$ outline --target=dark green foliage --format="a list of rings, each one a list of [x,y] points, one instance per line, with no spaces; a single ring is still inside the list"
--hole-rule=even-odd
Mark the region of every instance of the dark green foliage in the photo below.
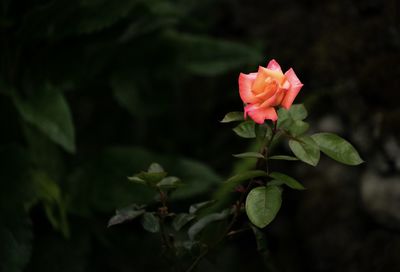
[[[208,35],[208,28],[198,28],[204,19],[197,11],[203,12],[211,3],[198,4],[189,1],[139,0],[117,1],[90,0],[78,1],[45,1],[23,2],[3,1],[1,7],[0,30],[2,42],[0,46],[0,114],[7,125],[2,131],[0,145],[3,163],[0,171],[1,193],[0,255],[1,271],[21,272],[30,262],[29,271],[45,271],[41,252],[54,250],[49,258],[54,258],[54,264],[47,264],[49,271],[61,271],[56,263],[65,264],[70,260],[77,264],[65,266],[65,271],[86,271],[100,266],[92,265],[88,253],[92,250],[87,239],[86,251],[74,257],[69,253],[76,244],[41,236],[42,228],[49,228],[66,239],[76,240],[84,231],[76,227],[76,220],[88,226],[85,233],[96,237],[95,241],[105,241],[105,231],[94,227],[89,221],[109,216],[115,208],[125,207],[133,202],[152,205],[156,202],[156,192],[139,183],[150,183],[161,190],[173,191],[170,199],[184,201],[190,198],[203,197],[222,180],[212,169],[200,162],[180,155],[187,144],[194,148],[187,156],[206,158],[193,143],[199,140],[205,141],[212,128],[204,126],[203,135],[191,132],[193,121],[207,119],[203,112],[218,105],[213,89],[207,89],[207,80],[191,89],[194,76],[210,77],[223,76],[250,63],[258,63],[262,58],[259,50],[253,46],[215,35]],[[112,225],[143,215],[142,209],[120,209],[111,221]],[[146,168],[152,161],[158,161],[172,172],[168,177],[154,165],[148,171],[137,175],[130,184],[125,177]],[[123,269],[117,257],[113,255],[103,260],[116,271]],[[149,230],[152,213],[144,213],[143,225]],[[40,245],[31,260],[32,238]],[[180,220],[175,226],[182,228],[186,220]],[[63,257],[57,255],[63,248],[68,250]],[[158,155],[148,150],[156,150],[167,155]],[[32,230],[31,218],[38,227]],[[205,106],[196,102],[201,98]]]
[[[158,235],[143,231],[138,219],[107,229],[107,221],[114,211],[135,202],[153,207],[157,200],[154,191],[142,185],[127,182],[126,177],[146,169],[154,161],[160,162],[172,176],[179,176],[181,181],[171,196],[174,207],[180,211],[187,211],[188,199],[202,201],[214,193],[222,179],[216,172],[230,177],[232,154],[246,151],[247,143],[216,122],[230,109],[243,110],[237,91],[237,73],[254,71],[254,67],[274,57],[286,68],[292,66],[305,85],[295,103],[305,102],[315,120],[328,113],[346,122],[344,136],[357,146],[372,151],[381,147],[387,135],[399,136],[398,88],[399,26],[396,1],[305,1],[234,1],[138,0],[116,1],[94,0],[19,1],[3,0],[0,8],[0,271],[21,272],[74,271],[168,271],[169,262],[163,259]],[[327,254],[314,247],[310,252],[321,252],[322,259],[309,254],[298,241],[298,229],[308,229],[304,219],[301,228],[292,222],[294,236],[289,245],[294,249],[301,245],[302,254],[281,252],[281,239],[273,257],[281,254],[283,271],[309,270],[319,266],[314,263],[295,262],[290,268],[290,256],[304,256],[311,260],[321,260],[321,265],[329,271],[329,262],[350,265],[348,270],[340,268],[336,271],[353,271],[355,266],[348,258],[368,260],[364,270],[370,269],[370,258],[360,253],[343,254],[343,247],[337,246]],[[232,243],[199,265],[198,271],[262,271],[258,258],[246,242]],[[367,143],[355,142],[352,133],[367,124],[367,138],[378,132],[380,142]],[[240,170],[254,167],[253,159],[235,160]],[[305,125],[299,121],[296,130],[287,131],[297,137],[304,133]],[[260,251],[266,251],[264,233],[257,233]],[[166,190],[176,185],[174,180],[158,181]],[[184,230],[192,221],[181,226],[186,220],[193,220],[190,214],[178,224]],[[331,150],[319,145],[321,151],[336,159]],[[379,243],[375,256],[381,254],[387,256]],[[315,235],[322,238],[321,227],[317,224]],[[211,227],[224,226],[225,221],[216,221]],[[350,246],[346,243],[345,248],[360,248],[360,243]],[[323,249],[333,249],[322,240]],[[284,235],[283,244],[288,243],[290,236]],[[280,156],[269,159],[294,159]],[[345,221],[340,210],[339,222]],[[288,162],[288,171],[295,162]]]
[[[294,139],[289,141],[289,145],[292,151],[296,156],[299,159],[304,162],[313,166],[315,166],[318,164],[320,157],[320,150],[318,146],[312,138],[308,136],[304,136],[297,139]]]
[[[29,165],[26,156],[26,152],[22,149],[16,146],[12,146],[4,148],[0,148],[0,216],[0,260],[0,271],[10,271],[14,272],[21,271],[26,265],[30,259],[32,248],[32,234],[31,223],[27,213],[24,209],[24,204],[32,201],[37,197],[33,191],[34,187],[29,181]]]
[[[255,127],[255,123],[252,121],[244,121],[235,127],[233,130],[237,135],[243,138],[256,138]]]
[[[282,191],[278,186],[272,185],[270,186],[265,186],[257,187],[251,190],[247,196],[245,206],[247,215],[252,223],[259,228],[263,228],[273,221],[279,210],[281,206],[282,200],[281,195]]]
[[[312,139],[317,143],[323,153],[335,160],[342,163],[349,165],[359,165],[364,161],[360,157],[357,151],[349,142],[342,138],[334,134],[330,133],[319,133],[312,135]]]
[[[274,180],[268,183],[268,185],[280,185],[284,184],[293,189],[299,190],[303,190],[305,189],[303,185],[293,178],[285,174],[278,172],[273,172],[268,175],[276,180]]]

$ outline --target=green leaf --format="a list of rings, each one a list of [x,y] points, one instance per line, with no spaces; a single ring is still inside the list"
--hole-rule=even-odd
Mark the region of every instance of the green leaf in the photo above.
[[[163,168],[160,164],[156,163],[152,163],[149,167],[148,169],[148,173],[161,173],[165,172]]]
[[[307,111],[304,106],[303,104],[295,104],[291,106],[289,110],[283,109],[285,108],[280,108],[278,111],[278,120],[277,127],[280,128],[284,128],[288,129],[292,127],[294,122],[296,124],[294,124],[296,128],[292,128],[293,132],[298,135],[302,134],[304,131],[308,129],[308,124],[307,126],[305,122],[301,122],[307,117]]]
[[[284,109],[285,108],[280,108],[277,112],[278,116],[277,125],[278,128],[286,128],[290,126],[293,122],[293,120],[288,110]]]
[[[140,206],[135,204],[129,206],[122,209],[118,209],[116,210],[116,214],[110,219],[108,223],[108,227],[118,224],[120,224],[126,221],[134,219],[140,216],[145,213],[145,211],[144,206]]]
[[[154,233],[159,232],[160,228],[159,221],[157,217],[152,213],[149,213],[147,212],[143,214],[142,219],[142,225],[144,229],[150,232]]]
[[[147,182],[144,180],[136,176],[131,176],[133,177],[128,177],[128,180],[133,182],[134,183],[138,184],[147,185]]]
[[[136,175],[136,177],[143,180],[149,184],[150,185],[154,185],[159,182],[164,178],[166,177],[167,173],[165,172],[142,172]],[[134,180],[137,182],[140,180]]]
[[[307,116],[308,114],[306,109],[303,104],[294,104],[290,107],[289,111],[290,115],[291,116],[293,120],[304,120]]]
[[[223,123],[227,123],[237,121],[243,121],[244,119],[244,113],[242,112],[230,112],[225,115],[225,117],[219,122]]]
[[[75,152],[75,143],[74,128],[70,111],[68,104],[61,92],[56,88],[47,83],[43,88],[36,90],[32,96],[23,99],[18,94],[14,93],[13,98],[14,103],[19,113],[25,121],[36,127],[45,134],[52,140],[63,147],[67,151],[71,153]]]
[[[260,228],[264,228],[266,226],[271,223],[277,214],[281,206],[282,199],[281,198],[281,189],[277,186],[270,186],[264,187],[257,187],[251,190],[246,199],[245,208],[250,221],[256,226]]]
[[[235,154],[232,156],[239,158],[259,158],[264,159],[265,157],[261,154],[257,152],[244,152],[246,153]]]
[[[318,146],[314,140],[310,137],[309,136],[305,136],[303,137],[297,139],[299,140],[290,140],[289,143],[290,148],[297,158],[304,162],[313,166],[315,166],[318,164],[320,157],[320,150]]]
[[[269,157],[270,160],[281,160],[294,161],[299,160],[295,157],[283,155],[277,155]]]
[[[189,239],[194,240],[197,234],[201,232],[207,225],[213,222],[218,221],[225,219],[229,216],[229,210],[225,210],[219,213],[214,213],[207,215],[203,217],[191,226],[188,231]]]
[[[289,133],[293,136],[296,137],[303,135],[309,128],[309,124],[303,121],[299,120],[294,120],[288,128],[287,128]]]
[[[172,189],[178,187],[180,184],[180,179],[176,177],[172,176],[168,177],[166,177],[161,180],[161,181],[157,183],[157,187],[161,188],[162,189]]]
[[[195,216],[194,214],[180,213],[182,214],[177,214],[173,221],[172,220],[172,225],[175,230],[178,231],[189,222],[195,218]]]
[[[271,172],[269,176],[279,181],[282,181],[284,184],[293,189],[300,190],[304,190],[305,188],[302,184],[293,178],[285,174],[278,172]],[[272,185],[271,181],[268,185]]]
[[[330,133],[318,133],[311,136],[313,140],[317,143],[320,148],[322,152],[331,158],[337,161],[347,165],[360,165],[363,161],[359,155],[357,151],[349,142],[342,138],[334,134]]]
[[[255,130],[255,123],[252,121],[244,121],[234,128],[233,131],[239,136],[245,138],[254,138],[256,137]]]

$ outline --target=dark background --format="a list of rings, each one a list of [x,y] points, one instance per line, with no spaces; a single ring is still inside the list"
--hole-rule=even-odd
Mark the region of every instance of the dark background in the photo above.
[[[146,168],[153,161],[160,162],[170,173],[181,177],[187,185],[173,196],[175,209],[185,211],[191,202],[205,200],[225,177],[248,167],[252,162],[237,160],[230,155],[250,149],[251,143],[234,135],[230,126],[218,123],[227,111],[241,110],[242,105],[238,94],[237,79],[239,72],[251,73],[274,57],[285,71],[292,66],[305,86],[296,101],[306,105],[313,131],[333,131],[351,141],[366,162],[358,167],[341,166],[324,157],[317,168],[290,162],[276,166],[297,177],[308,189],[303,192],[285,191],[282,209],[277,218],[266,230],[271,259],[280,271],[400,271],[400,147],[399,142],[400,100],[400,6],[397,0],[319,1],[274,0],[270,1],[209,0],[135,0],[117,1],[95,0],[21,1],[1,0],[0,16],[0,271],[164,271],[168,266],[162,259],[157,235],[146,234],[136,222],[107,229],[107,222],[115,209],[134,202],[145,203],[151,196],[148,191],[128,183],[125,177]],[[251,233],[245,233],[226,243],[199,265],[198,271],[263,271]]]

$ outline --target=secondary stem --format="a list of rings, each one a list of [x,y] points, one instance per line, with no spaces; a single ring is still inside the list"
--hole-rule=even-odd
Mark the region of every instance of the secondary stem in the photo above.
[[[162,205],[159,209],[158,211],[160,228],[161,239],[163,244],[167,250],[168,251],[172,252],[173,255],[176,259],[176,249],[173,243],[171,243],[170,238],[166,230],[165,223],[165,217],[168,215],[167,198],[166,194],[160,189],[159,188],[160,200],[160,201]],[[167,255],[166,258],[168,259]]]
[[[229,234],[231,229],[235,223],[241,212],[241,206],[243,205],[245,198],[247,194],[250,190],[254,183],[254,180],[250,180],[248,184],[246,189],[240,195],[239,199],[235,205],[236,209],[233,217],[225,231],[221,237],[211,246],[207,248],[197,257],[186,271],[187,272],[192,272],[196,267],[201,260],[207,255],[211,248],[215,247],[226,238]],[[266,167],[267,173],[269,173],[268,164],[269,150],[276,134],[277,128],[277,122],[274,122],[274,126],[272,132],[271,138],[262,145],[261,152],[263,154],[265,159],[258,159],[256,163],[256,168],[262,170],[264,162],[266,163]],[[266,139],[267,132],[264,136]]]

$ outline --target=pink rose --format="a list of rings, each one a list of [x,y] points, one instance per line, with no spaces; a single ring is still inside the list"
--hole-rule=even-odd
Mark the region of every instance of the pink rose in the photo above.
[[[244,111],[245,119],[248,115],[257,123],[262,124],[267,118],[275,122],[278,118],[275,108],[280,106],[284,108],[289,109],[303,85],[291,67],[284,75],[280,66],[273,58],[268,64],[266,68],[260,66],[257,73],[244,74],[240,73],[238,81],[240,97],[245,104]]]

